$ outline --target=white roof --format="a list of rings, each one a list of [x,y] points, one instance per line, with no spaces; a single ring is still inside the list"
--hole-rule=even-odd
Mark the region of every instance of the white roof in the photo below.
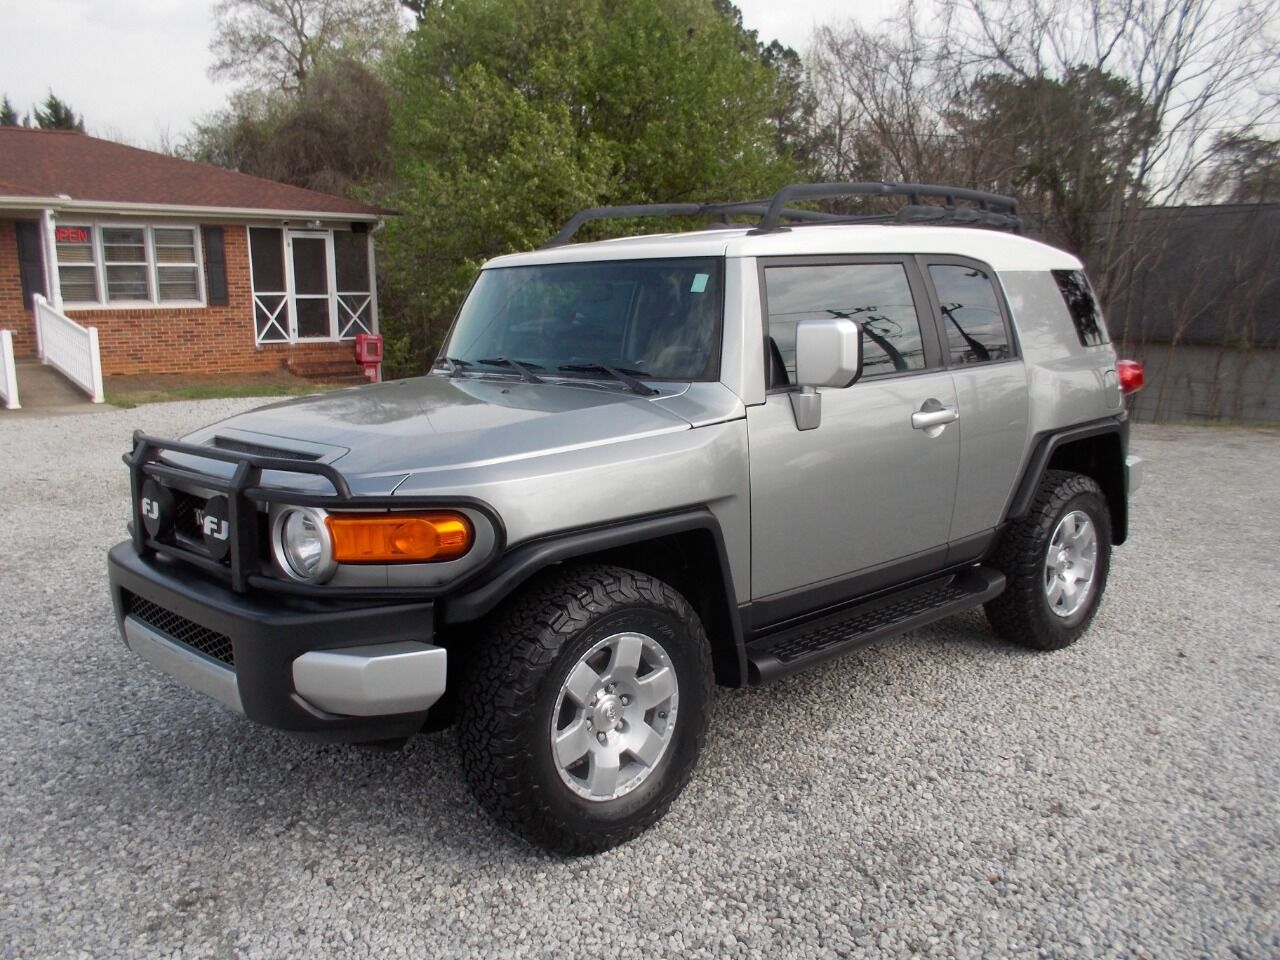
[[[996,230],[943,226],[922,226],[889,224],[809,225],[753,236],[750,227],[640,236],[570,245],[499,257],[487,263],[485,268],[569,262],[643,258],[715,256],[746,257],[846,254],[923,254],[968,256],[984,262],[999,271],[1081,269],[1081,262],[1071,254],[1035,240]]]

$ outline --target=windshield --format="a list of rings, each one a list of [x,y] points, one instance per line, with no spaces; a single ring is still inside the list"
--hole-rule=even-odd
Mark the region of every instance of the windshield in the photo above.
[[[717,378],[720,336],[722,258],[701,258],[605,261],[497,268],[482,271],[460,311],[442,355],[464,369],[525,369],[540,375],[610,377],[599,368],[604,364],[636,377],[663,380],[711,380]]]

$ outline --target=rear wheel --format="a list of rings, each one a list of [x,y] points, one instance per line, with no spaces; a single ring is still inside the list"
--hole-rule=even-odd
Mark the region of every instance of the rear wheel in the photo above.
[[[1111,530],[1109,509],[1099,485],[1089,476],[1056,470],[1045,473],[1027,515],[1007,528],[990,564],[1003,572],[1008,580],[1006,590],[984,607],[995,632],[1013,642],[1041,650],[1059,649],[1073,643],[1087,628],[1098,608],[1109,572]]]
[[[662,816],[690,778],[703,741],[711,695],[712,673],[709,644],[697,615],[679,593],[655,577],[617,567],[596,566],[565,570],[534,585],[505,612],[468,668],[460,705],[459,728],[464,768],[474,794],[500,822],[535,843],[560,853],[598,852],[634,837]]]

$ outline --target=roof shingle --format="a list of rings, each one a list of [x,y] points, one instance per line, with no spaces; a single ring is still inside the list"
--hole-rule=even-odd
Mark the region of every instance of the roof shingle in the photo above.
[[[368,216],[390,212],[344,198],[107,141],[73,131],[38,130],[21,127],[0,127],[0,196],[37,197],[69,196],[73,200],[117,203],[160,204],[194,208],[237,208],[278,212],[300,212]]]

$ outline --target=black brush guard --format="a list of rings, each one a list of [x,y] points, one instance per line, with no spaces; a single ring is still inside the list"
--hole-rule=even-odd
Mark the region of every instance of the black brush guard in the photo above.
[[[180,560],[218,577],[240,594],[252,588],[311,597],[381,599],[423,598],[438,595],[446,588],[416,587],[335,587],[284,581],[263,570],[263,547],[259,533],[259,503],[317,507],[329,510],[391,508],[396,510],[466,508],[480,512],[494,527],[494,544],[489,556],[459,584],[468,581],[489,566],[502,550],[506,534],[498,516],[486,503],[470,497],[356,496],[340,471],[326,463],[269,456],[152,437],[135,430],[133,450],[122,458],[130,471],[133,550],[141,557],[156,554]],[[227,563],[177,544],[149,537],[141,513],[142,486],[148,478],[212,490],[227,496],[230,541]],[[261,483],[266,471],[320,477],[332,487],[332,493],[315,493]],[[227,479],[161,461],[166,452],[234,464],[235,470]]]

